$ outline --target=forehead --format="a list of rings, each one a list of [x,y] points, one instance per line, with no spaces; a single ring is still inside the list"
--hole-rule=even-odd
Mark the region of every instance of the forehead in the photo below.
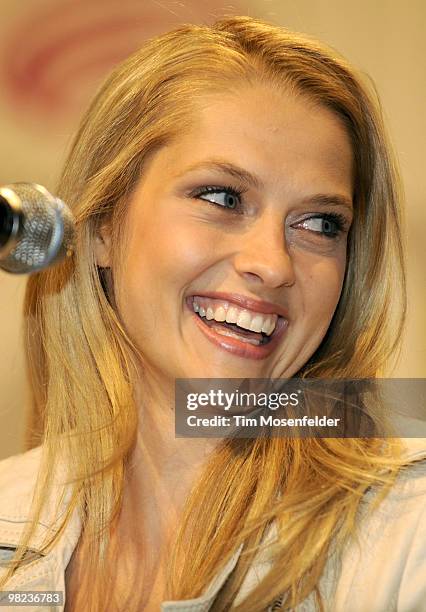
[[[330,110],[317,104],[303,96],[282,92],[270,87],[260,85],[246,87],[207,96],[198,103],[193,114],[191,128],[171,144],[160,151],[157,163],[168,176],[180,175],[188,167],[210,158],[220,158],[235,163],[260,177],[270,187],[305,187],[310,184],[315,188],[352,191],[353,175],[353,155],[350,139],[339,117]]]

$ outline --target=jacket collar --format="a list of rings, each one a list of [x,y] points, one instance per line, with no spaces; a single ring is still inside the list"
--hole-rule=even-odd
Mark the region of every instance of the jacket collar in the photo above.
[[[43,447],[39,446],[24,453],[10,457],[0,462],[0,489],[1,493],[0,516],[0,545],[16,547],[19,543],[26,528],[31,520],[31,504],[41,460]],[[72,492],[72,485],[64,485],[64,478],[65,472],[59,460],[53,478],[51,494],[36,525],[34,533],[29,543],[31,550],[42,552],[44,540],[55,534],[65,516]],[[81,532],[82,524],[77,510],[75,508],[64,532],[64,536],[69,544],[76,545]]]
[[[42,446],[6,459],[0,462],[0,487],[1,495],[0,518],[0,545],[17,546],[25,529],[30,521],[30,512],[32,497],[41,460]],[[65,471],[59,461],[53,480],[52,494],[44,508],[30,543],[31,550],[41,550],[43,541],[47,538],[49,534],[53,535],[65,516],[72,491],[71,485],[63,485]],[[426,459],[426,438],[400,438],[405,449],[404,454],[409,461],[417,461]],[[76,546],[81,533],[82,526],[77,507],[73,512],[65,530],[64,535],[69,544]],[[231,559],[236,563],[229,562],[232,567],[231,572],[238,560],[242,547],[239,548]],[[268,532],[267,539],[274,538],[275,530],[271,527],[272,531]]]

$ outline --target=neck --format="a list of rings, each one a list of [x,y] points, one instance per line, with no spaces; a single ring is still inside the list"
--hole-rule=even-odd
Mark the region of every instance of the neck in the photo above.
[[[138,438],[129,467],[125,488],[123,509],[125,513],[132,511],[132,523],[146,526],[143,532],[149,531],[157,541],[167,539],[167,533],[173,534],[179,524],[184,503],[210,455],[220,440],[209,438],[175,438],[174,389],[174,382],[170,384],[158,384],[158,381],[149,381],[145,379],[136,385],[135,397],[139,414]]]

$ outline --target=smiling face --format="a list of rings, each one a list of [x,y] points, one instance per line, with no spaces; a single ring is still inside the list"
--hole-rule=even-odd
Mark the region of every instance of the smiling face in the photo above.
[[[173,383],[175,377],[292,377],[309,358],[323,340],[338,302],[345,273],[347,233],[352,219],[353,157],[349,138],[339,119],[330,111],[307,100],[259,85],[208,99],[194,119],[191,130],[153,154],[128,205],[122,248],[112,267],[117,306],[129,334],[143,354],[145,375],[163,384]],[[102,266],[110,263],[108,231],[103,229],[104,242],[98,245],[98,261]],[[242,330],[252,327],[252,333]]]

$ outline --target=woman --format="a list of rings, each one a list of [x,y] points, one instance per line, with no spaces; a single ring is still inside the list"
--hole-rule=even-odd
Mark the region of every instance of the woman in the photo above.
[[[221,610],[255,611],[284,608],[354,611],[422,610],[426,595],[420,576],[426,567],[421,537],[424,532],[425,485],[423,449],[413,454],[395,440],[359,439],[186,439],[174,437],[174,382],[176,378],[369,378],[377,376],[398,346],[404,311],[404,287],[397,180],[381,120],[365,88],[344,61],[316,43],[249,17],[234,17],[206,26],[187,26],[152,40],[115,70],[99,92],[81,125],[61,179],[60,196],[72,206],[79,226],[75,261],[30,279],[27,292],[28,354],[34,401],[34,428],[42,431],[42,446],[2,464],[3,495],[0,538],[5,558],[23,540],[2,588],[66,590],[66,610],[159,610]],[[34,517],[25,516],[36,473],[39,477]],[[14,515],[13,532],[5,523]]]

